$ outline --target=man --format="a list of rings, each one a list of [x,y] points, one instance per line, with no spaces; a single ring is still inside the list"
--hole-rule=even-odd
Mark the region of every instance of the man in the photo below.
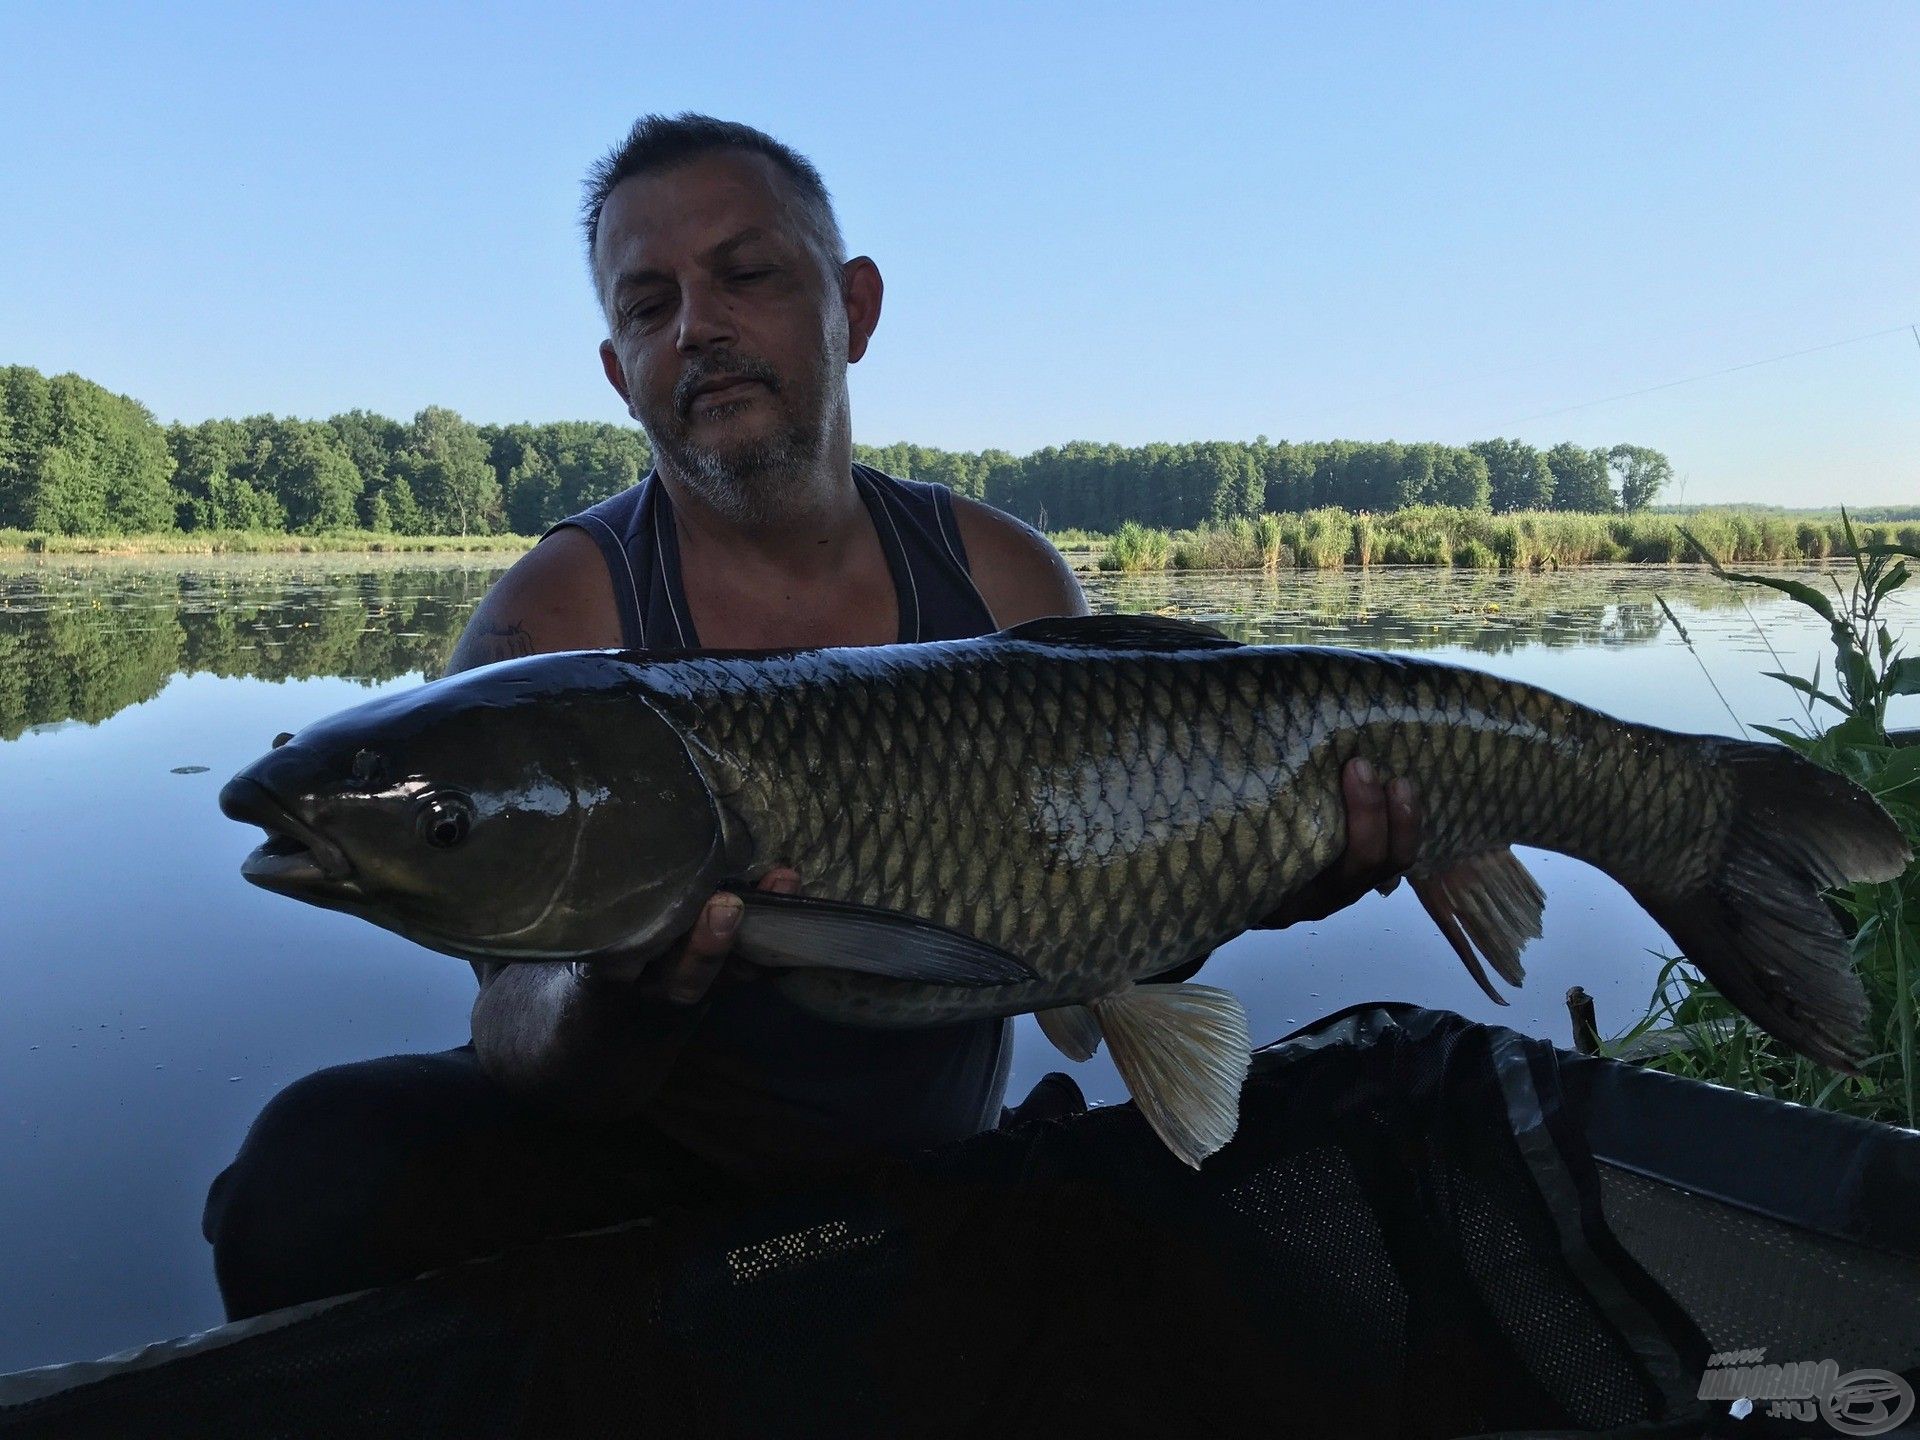
[[[492,587],[452,654],[454,671],[532,652],[587,648],[782,648],[959,638],[1088,607],[1068,566],[1040,534],[988,506],[853,465],[847,367],[863,358],[882,312],[882,279],[872,259],[847,258],[827,192],[811,163],[759,131],[698,116],[648,117],[591,173],[584,217],[592,275],[610,332],[599,348],[605,375],[654,445],[655,471],[638,485],[557,527]],[[875,1157],[908,1153],[990,1128],[1000,1120],[1010,1029],[1000,1020],[905,1032],[854,1029],[810,1018],[727,958],[741,903],[716,894],[681,945],[635,974],[538,965],[481,966],[470,1049],[338,1067],[297,1083],[271,1103],[209,1198],[206,1226],[231,1316],[391,1280],[535,1236],[591,1227]],[[1325,914],[1405,869],[1418,843],[1413,794],[1355,767],[1348,775],[1349,850],[1301,904],[1297,919]],[[757,883],[788,892],[804,885],[807,856],[793,855]]]

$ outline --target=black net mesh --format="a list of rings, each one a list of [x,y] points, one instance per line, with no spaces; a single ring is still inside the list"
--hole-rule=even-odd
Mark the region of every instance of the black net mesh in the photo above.
[[[1650,1177],[1602,1166],[1602,1190],[1609,1222],[1629,1251],[1654,1274],[1704,1331],[1713,1352],[1764,1347],[1771,1357],[1856,1357],[1879,1368],[1920,1373],[1920,1260],[1849,1244],[1767,1217],[1699,1197]]]
[[[1784,1344],[1820,1335],[1845,1350],[1852,1324],[1920,1336],[1912,1274],[1777,1223],[1763,1236],[1742,1213],[1619,1171],[1598,1171],[1556,1086],[1557,1058],[1547,1046],[1445,1016],[1368,1011],[1257,1056],[1236,1141],[1197,1173],[1174,1162],[1128,1106],[989,1134],[905,1166],[754,1208],[569,1237],[347,1301],[260,1334],[214,1333],[211,1345],[143,1369],[124,1364],[0,1413],[0,1435],[233,1437],[635,1435],[1226,1435],[1451,1436],[1500,1433],[1697,1434],[1710,1417],[1692,1396],[1711,1344],[1769,1344],[1749,1320],[1772,1314]]]

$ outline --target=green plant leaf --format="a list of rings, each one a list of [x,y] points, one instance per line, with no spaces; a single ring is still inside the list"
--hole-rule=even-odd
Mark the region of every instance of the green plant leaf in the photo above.
[[[1848,706],[1838,698],[1818,688],[1813,682],[1786,672],[1762,672],[1766,677],[1776,679],[1802,693],[1825,702],[1844,713],[1848,711]]]
[[[1809,753],[1815,743],[1812,738],[1779,728],[1756,723],[1752,728],[1803,754]]]
[[[1866,556],[1897,556],[1920,560],[1920,548],[1888,542],[1874,542],[1857,548],[1857,553]]]
[[[1759,585],[1788,595],[1800,603],[1814,610],[1832,624],[1840,624],[1832,604],[1822,592],[1810,585],[1783,577],[1722,570],[1717,564],[1713,567],[1721,577],[1730,581]]]
[[[1886,670],[1884,684],[1886,692],[1891,695],[1903,695],[1920,694],[1920,657],[1906,657],[1893,662]]]

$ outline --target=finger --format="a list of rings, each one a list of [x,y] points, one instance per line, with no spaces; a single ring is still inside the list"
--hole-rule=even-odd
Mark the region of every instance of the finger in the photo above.
[[[575,978],[590,983],[601,981],[628,983],[639,979],[654,962],[649,958],[636,958],[628,956],[613,960],[593,962],[589,964],[576,962],[572,967]]]
[[[788,895],[798,894],[800,878],[798,872],[788,867],[776,867],[761,878],[755,887],[764,891]]]
[[[703,996],[716,978],[729,952],[743,912],[741,897],[728,892],[719,892],[710,898],[680,952],[662,965],[658,980],[666,999],[676,1004],[693,1004]]]
[[[1411,782],[1403,778],[1396,778],[1388,785],[1388,799],[1391,863],[1396,870],[1404,870],[1412,866],[1418,856],[1421,840],[1422,816],[1417,794]]]
[[[1349,877],[1369,874],[1383,867],[1390,854],[1390,824],[1386,786],[1381,783],[1371,763],[1362,757],[1352,761],[1345,767],[1342,778],[1347,817],[1347,842],[1339,873]]]

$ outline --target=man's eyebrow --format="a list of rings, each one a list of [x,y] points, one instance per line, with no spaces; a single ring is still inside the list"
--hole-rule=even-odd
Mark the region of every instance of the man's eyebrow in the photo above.
[[[722,262],[743,246],[769,238],[765,228],[755,226],[743,230],[709,248],[704,257],[710,264]],[[665,272],[655,269],[641,269],[621,272],[616,278],[615,289],[634,288],[653,283],[671,283],[672,277]]]

